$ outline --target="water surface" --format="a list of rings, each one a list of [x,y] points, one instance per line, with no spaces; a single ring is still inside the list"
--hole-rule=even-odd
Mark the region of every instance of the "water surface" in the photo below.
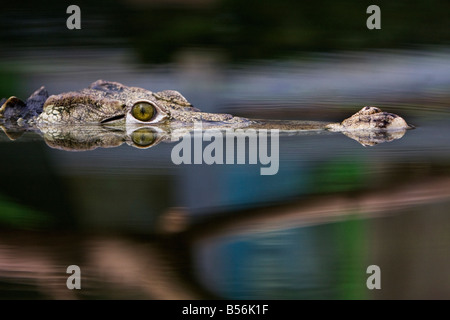
[[[261,165],[174,164],[170,155],[175,143],[163,142],[147,149],[138,149],[126,144],[80,152],[61,150],[47,144],[39,135],[27,133],[13,142],[2,133],[0,145],[0,223],[2,230],[0,245],[0,294],[2,298],[121,298],[182,299],[205,298],[243,299],[347,299],[450,298],[450,282],[446,274],[450,264],[447,253],[450,247],[448,206],[450,201],[450,119],[448,90],[450,85],[448,50],[441,49],[433,51],[401,51],[320,55],[311,60],[256,61],[239,65],[222,64],[213,51],[191,52],[177,63],[153,66],[130,63],[128,52],[85,50],[83,55],[65,58],[62,54],[53,68],[54,51],[42,51],[10,57],[2,62],[23,72],[18,92],[9,93],[24,98],[43,84],[52,93],[77,90],[100,78],[143,87],[152,90],[176,89],[197,107],[207,112],[227,112],[242,116],[270,119],[340,121],[366,105],[375,105],[400,115],[416,127],[397,140],[366,147],[340,133],[327,132],[279,136],[279,169],[276,175],[260,175]],[[66,267],[74,264],[81,267],[82,290],[71,291],[66,288]],[[378,264],[382,273],[382,290],[368,290],[366,268]]]

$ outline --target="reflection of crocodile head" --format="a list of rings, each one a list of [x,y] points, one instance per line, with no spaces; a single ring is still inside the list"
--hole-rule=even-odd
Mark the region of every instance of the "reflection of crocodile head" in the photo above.
[[[106,148],[117,147],[125,143],[137,148],[148,148],[156,145],[167,138],[165,132],[157,128],[151,127],[138,128],[134,131],[129,133],[119,128],[113,128],[102,126],[88,126],[84,127],[78,126],[60,127],[54,127],[48,126],[41,132],[45,141],[50,147],[62,150],[71,151],[81,151],[92,150],[98,148]]]
[[[384,112],[375,107],[365,107],[351,117],[338,124],[330,124],[325,122],[253,120],[226,114],[206,113],[194,108],[178,91],[168,90],[155,93],[141,88],[125,86],[119,83],[99,80],[93,83],[89,88],[78,91],[49,96],[46,90],[42,87],[35,92],[24,102],[15,96],[3,101],[0,110],[0,123],[10,137],[18,137],[13,131],[39,131],[50,145],[56,142],[65,149],[89,149],[100,146],[115,146],[125,142],[137,147],[147,147],[169,138],[173,139],[173,131],[180,129],[191,130],[196,122],[202,122],[203,128],[230,129],[248,128],[263,129],[278,129],[282,131],[314,131],[325,130],[341,132],[365,145],[371,145],[400,138],[410,126],[399,116]]]

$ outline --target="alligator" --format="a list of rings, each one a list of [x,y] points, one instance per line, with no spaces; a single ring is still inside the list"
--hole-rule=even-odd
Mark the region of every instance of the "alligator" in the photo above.
[[[366,146],[371,146],[376,144],[401,138],[407,130],[413,128],[401,117],[395,114],[381,111],[378,107],[366,106],[350,117],[339,123],[331,123],[320,121],[266,120],[250,119],[223,113],[211,113],[203,112],[196,108],[179,92],[172,90],[154,92],[138,87],[129,87],[117,82],[98,80],[85,89],[75,92],[69,92],[50,96],[44,86],[39,88],[25,101],[14,96],[0,101],[0,125],[10,139],[15,139],[25,131],[39,132],[50,146],[66,150],[87,150],[99,147],[110,147],[117,146],[125,142],[137,148],[147,148],[165,140],[176,140],[188,131],[193,130],[196,123],[202,122],[202,129],[234,130],[241,129],[277,129],[281,132],[299,132],[308,133],[328,131],[342,133]]]

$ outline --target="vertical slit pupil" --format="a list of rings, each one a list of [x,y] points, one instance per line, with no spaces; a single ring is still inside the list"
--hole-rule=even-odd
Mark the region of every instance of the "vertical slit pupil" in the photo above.
[[[135,118],[141,121],[148,121],[152,119],[155,113],[155,108],[152,104],[144,102],[141,102],[136,104],[133,108],[132,113]]]

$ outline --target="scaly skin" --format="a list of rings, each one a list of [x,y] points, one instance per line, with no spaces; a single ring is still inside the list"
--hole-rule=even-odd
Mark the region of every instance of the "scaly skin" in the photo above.
[[[95,134],[99,137],[108,137],[105,144],[114,141],[111,145],[116,145],[121,141],[131,141],[124,138],[112,139],[108,132],[109,128],[114,127],[116,137],[119,131],[127,134],[134,131],[128,128],[147,127],[157,131],[159,136],[172,136],[175,130],[192,130],[195,123],[201,122],[204,129],[234,130],[239,129],[277,129],[283,132],[323,131],[324,130],[341,132],[364,145],[370,145],[399,138],[411,127],[400,116],[382,111],[376,107],[365,107],[341,123],[330,123],[315,121],[256,120],[218,113],[205,113],[195,108],[177,91],[169,90],[154,92],[139,87],[129,87],[116,82],[98,80],[84,90],[49,96],[44,86],[37,90],[24,102],[15,96],[3,101],[0,110],[0,122],[3,128],[35,131],[38,130],[46,136],[75,137],[77,142],[102,140],[102,138],[94,139]],[[132,110],[139,102],[152,106],[154,113],[150,120],[143,121],[136,118]],[[80,131],[80,125],[85,128]],[[85,129],[89,125],[91,129]]]

